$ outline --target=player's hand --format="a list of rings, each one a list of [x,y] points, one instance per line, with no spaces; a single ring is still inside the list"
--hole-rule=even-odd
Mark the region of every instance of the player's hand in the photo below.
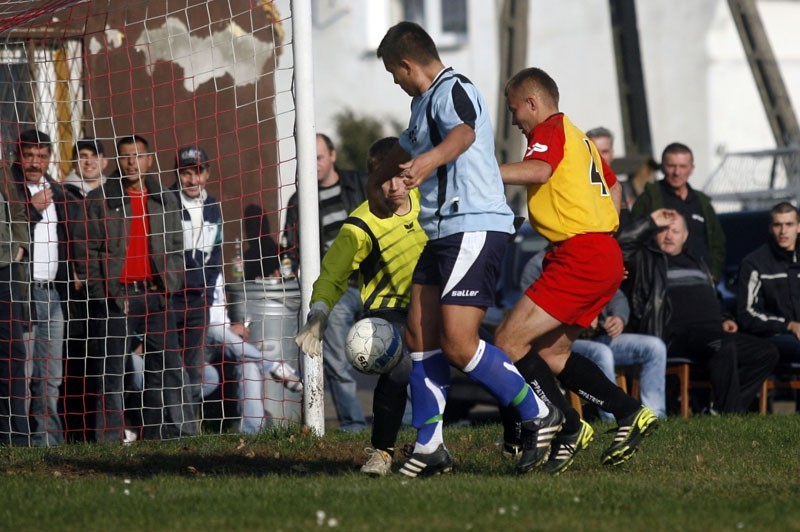
[[[327,305],[319,302],[313,305],[309,313],[306,324],[302,327],[295,339],[295,342],[302,351],[312,357],[320,356],[322,352],[322,341],[326,327],[327,327],[328,311]]]
[[[400,165],[401,171],[401,175],[404,179],[404,183],[408,189],[412,189],[418,187],[425,179],[429,177],[435,168],[435,164],[431,164],[432,158],[428,152]]]
[[[729,333],[736,333],[738,330],[738,326],[735,321],[729,319],[724,321],[723,320],[722,327],[724,332]]]
[[[608,316],[603,323],[603,327],[608,335],[613,338],[619,336],[623,332],[624,328],[624,323],[621,317],[617,316]]]
[[[797,338],[800,339],[800,322],[792,321],[787,325],[787,330],[791,333]]]
[[[230,324],[230,328],[231,332],[237,335],[243,339],[243,340],[247,341],[249,334],[249,328],[245,327],[243,323],[235,322]]]
[[[662,228],[669,227],[675,219],[677,215],[677,211],[670,209],[666,209],[662,208],[656,210],[651,213],[651,217],[658,228]]]

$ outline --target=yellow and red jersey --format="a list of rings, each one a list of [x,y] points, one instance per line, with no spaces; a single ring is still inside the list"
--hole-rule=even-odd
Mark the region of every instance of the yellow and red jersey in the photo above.
[[[609,192],[610,187],[617,183],[616,178],[601,157],[593,143],[562,113],[556,113],[535,127],[529,134],[525,160],[540,160],[549,164],[552,169],[552,175],[546,183],[528,185],[527,197],[530,221],[535,230],[551,242],[560,242],[577,235],[589,233],[613,233],[618,229],[619,217]]]

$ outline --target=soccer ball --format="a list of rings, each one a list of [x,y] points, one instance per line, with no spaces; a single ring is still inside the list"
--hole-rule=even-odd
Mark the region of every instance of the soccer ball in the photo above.
[[[355,323],[348,333],[345,348],[347,358],[354,368],[360,372],[367,374],[383,374],[388,372],[399,363],[403,355],[403,343],[399,331],[389,322],[380,318],[365,318]]]

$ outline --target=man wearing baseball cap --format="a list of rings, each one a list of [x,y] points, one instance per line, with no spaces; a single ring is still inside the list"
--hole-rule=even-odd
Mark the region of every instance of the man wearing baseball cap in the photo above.
[[[199,420],[202,397],[202,381],[204,357],[203,341],[208,319],[208,309],[213,297],[216,280],[222,272],[222,216],[219,202],[207,194],[206,187],[209,177],[209,158],[203,149],[194,145],[179,148],[176,159],[177,181],[171,189],[175,194],[181,207],[185,272],[184,288],[172,295],[172,308],[175,312],[178,334],[183,356],[183,363],[188,379],[185,389],[186,401],[184,408],[184,418],[188,420]],[[199,433],[199,424],[187,422],[188,433]]]

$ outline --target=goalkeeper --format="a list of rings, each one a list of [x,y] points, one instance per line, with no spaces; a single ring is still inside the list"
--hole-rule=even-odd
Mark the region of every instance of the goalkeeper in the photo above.
[[[296,337],[296,343],[308,356],[319,356],[329,311],[346,290],[348,280],[354,270],[358,270],[361,296],[366,316],[384,318],[404,333],[409,301],[412,274],[427,238],[417,220],[419,209],[419,191],[410,192],[399,175],[383,183],[382,189],[386,204],[393,215],[385,220],[371,214],[367,201],[357,207],[345,221],[332,245],[322,260],[321,274],[314,284],[308,321]],[[365,474],[384,476],[391,470],[395,442],[401,425],[406,403],[411,361],[406,356],[388,373],[380,376],[373,395],[373,426],[371,438],[372,448],[367,449],[369,458],[361,470]],[[390,137],[376,141],[369,149],[367,164],[369,173],[373,173],[387,156],[398,144],[398,138]]]

